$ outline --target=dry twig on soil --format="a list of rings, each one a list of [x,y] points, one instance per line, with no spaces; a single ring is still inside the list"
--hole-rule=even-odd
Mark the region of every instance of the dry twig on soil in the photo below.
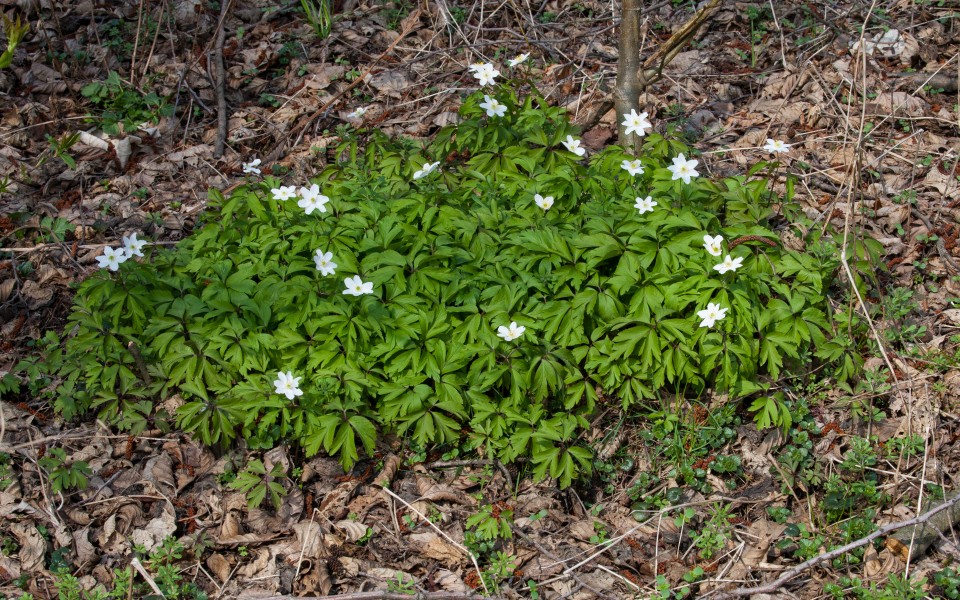
[[[722,592],[715,596],[715,600],[727,600],[732,598],[752,596],[758,594],[769,594],[776,591],[803,572],[817,565],[843,555],[891,532],[914,526],[924,525],[936,515],[957,505],[960,500],[960,492],[955,492],[953,497],[935,508],[914,518],[886,525],[869,535],[860,539],[808,560],[796,566],[785,573],[778,579],[766,585],[750,588],[740,588],[727,592]]]

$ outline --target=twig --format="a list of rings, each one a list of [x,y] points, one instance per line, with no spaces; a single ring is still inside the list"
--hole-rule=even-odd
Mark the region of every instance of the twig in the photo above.
[[[217,98],[217,109],[218,123],[214,154],[214,158],[221,158],[224,152],[228,126],[228,119],[225,87],[226,83],[223,54],[223,48],[226,35],[225,20],[233,0],[227,0],[221,3],[221,10],[214,47],[212,53],[212,61],[214,85]]]
[[[716,600],[725,600],[733,598],[773,593],[796,576],[809,569],[823,562],[829,561],[855,549],[864,546],[872,541],[893,531],[913,526],[924,524],[937,514],[952,507],[960,501],[960,492],[954,497],[933,509],[917,517],[907,520],[886,525],[869,535],[831,551],[810,559],[792,568],[778,579],[766,585],[750,588],[740,588],[727,592],[722,592],[715,597]]]
[[[145,569],[138,558],[134,557],[130,563],[140,574],[155,593],[163,598],[167,598],[165,596],[149,573]]]
[[[554,555],[535,540],[531,538],[517,528],[513,531],[522,539],[536,548],[545,557],[558,563],[564,563],[565,561]],[[568,572],[563,573],[568,575],[576,582],[592,592],[600,598],[606,597],[602,592],[583,582],[575,572]],[[636,585],[624,578],[632,587],[636,588]],[[618,573],[617,576],[623,578]]]

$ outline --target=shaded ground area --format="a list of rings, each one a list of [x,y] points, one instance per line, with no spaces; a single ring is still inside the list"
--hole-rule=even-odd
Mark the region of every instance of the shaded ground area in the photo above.
[[[597,417],[590,439],[597,453],[594,478],[567,490],[531,479],[522,464],[508,467],[422,451],[396,439],[345,476],[335,460],[288,451],[215,453],[160,427],[134,438],[94,423],[63,423],[25,378],[2,380],[4,428],[0,458],[0,590],[6,597],[70,597],[68,587],[121,589],[120,598],[158,593],[229,598],[417,590],[554,598],[702,596],[776,580],[788,568],[910,516],[955,488],[960,390],[960,96],[960,10],[948,1],[899,0],[872,7],[856,1],[833,6],[790,0],[772,3],[726,3],[641,102],[658,131],[672,128],[699,150],[707,174],[742,173],[761,158],[767,137],[791,143],[776,185],[796,175],[798,197],[816,226],[854,224],[883,244],[879,291],[863,299],[880,344],[857,387],[846,390],[814,375],[782,384],[795,416],[791,431],[757,430],[746,407],[721,397],[685,399],[623,415],[614,399]],[[476,88],[467,65],[486,60],[499,64],[522,51],[549,101],[567,108],[594,150],[616,139],[616,116],[611,112],[618,15],[602,2],[359,4],[339,5],[330,37],[318,39],[297,3],[234,0],[223,22],[216,2],[182,0],[164,3],[80,2],[3,4],[32,25],[9,68],[0,71],[0,374],[35,356],[46,330],[62,333],[73,284],[98,268],[95,257],[133,231],[164,244],[188,236],[211,187],[225,190],[242,180],[241,163],[260,157],[263,170],[299,186],[326,164],[340,126],[359,124],[422,139],[455,120],[460,98]],[[825,591],[896,585],[908,555],[888,537],[805,572],[786,587],[796,598],[824,597]],[[960,554],[949,529],[927,555],[910,556],[910,573],[929,597],[947,596],[960,582],[942,569]],[[689,4],[661,2],[646,10],[643,54],[649,54],[693,13]],[[231,482],[255,458],[278,495],[253,508]],[[225,139],[217,139],[220,93],[229,110]],[[67,484],[73,472],[89,483],[84,491]],[[135,582],[126,596],[115,571]],[[347,116],[360,106],[369,110],[360,120]]]

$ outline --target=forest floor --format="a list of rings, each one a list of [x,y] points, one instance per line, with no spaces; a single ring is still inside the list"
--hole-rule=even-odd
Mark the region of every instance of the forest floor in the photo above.
[[[189,235],[211,188],[225,190],[245,179],[240,165],[258,157],[264,171],[299,186],[322,169],[350,112],[366,106],[362,124],[392,134],[426,139],[454,120],[461,98],[477,86],[467,66],[529,53],[527,67],[549,102],[566,108],[592,150],[617,139],[612,93],[617,61],[618,3],[583,0],[339,4],[330,37],[317,37],[297,2],[234,0],[222,22],[218,3],[199,0],[140,1],[46,0],[0,4],[31,25],[10,66],[0,74],[0,366],[3,424],[0,446],[0,598],[92,598],[97,585],[119,597],[273,598],[381,591],[467,597],[470,593],[533,598],[720,597],[724,591],[768,585],[767,597],[957,598],[960,576],[949,566],[960,559],[957,537],[948,526],[920,551],[909,552],[892,533],[797,572],[789,582],[775,583],[793,567],[953,497],[960,461],[960,94],[960,9],[954,0],[725,2],[640,100],[659,132],[672,125],[697,149],[704,175],[745,173],[770,137],[791,143],[780,174],[796,178],[796,197],[819,226],[848,224],[883,244],[877,290],[865,299],[877,336],[864,375],[851,390],[811,376],[786,391],[796,410],[791,431],[757,430],[744,405],[711,397],[633,416],[598,415],[593,436],[597,455],[592,479],[566,489],[533,480],[525,469],[386,444],[346,476],[335,459],[303,456],[284,448],[253,454],[239,449],[218,455],[176,431],[153,430],[133,437],[92,420],[65,423],[17,374],[17,364],[34,357],[47,330],[62,335],[75,284],[98,269],[95,257],[129,233],[171,245]],[[227,485],[251,456],[281,468],[279,504],[249,508],[246,496]],[[693,15],[692,3],[665,1],[644,9],[644,58]],[[58,448],[68,465],[88,464],[86,489],[53,490]],[[224,154],[218,158],[218,89],[229,108]],[[511,532],[489,542],[476,537],[477,517]],[[217,85],[217,54],[225,61],[224,86]]]

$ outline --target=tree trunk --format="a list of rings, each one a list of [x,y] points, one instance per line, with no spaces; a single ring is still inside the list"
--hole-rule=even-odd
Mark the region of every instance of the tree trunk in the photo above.
[[[640,61],[639,50],[642,0],[623,0],[619,42],[619,52],[616,84],[614,93],[615,109],[618,121],[618,141],[623,147],[628,147],[632,141],[627,139],[623,125],[619,124],[624,114],[637,109],[641,90],[639,79]]]

